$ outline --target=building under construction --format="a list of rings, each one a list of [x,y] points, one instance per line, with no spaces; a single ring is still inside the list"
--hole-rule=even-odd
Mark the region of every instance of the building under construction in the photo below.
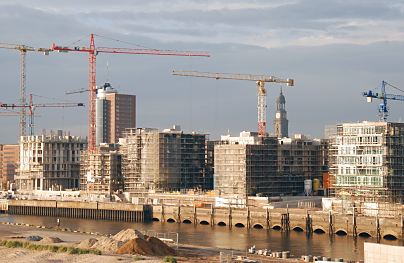
[[[123,191],[123,181],[121,161],[121,155],[114,145],[102,144],[93,152],[83,151],[81,157],[82,161],[80,165],[80,190],[87,195],[100,195],[110,197],[114,194],[118,194]]]
[[[44,134],[39,136],[22,136],[20,143],[20,158],[19,167],[15,179],[17,189],[21,191],[44,190],[54,190],[75,189],[79,189],[79,176],[80,152],[86,148],[86,140],[80,137],[72,136],[65,134],[61,131],[48,135]]]
[[[304,193],[304,179],[322,178],[322,172],[328,168],[324,164],[322,152],[322,141],[309,139],[299,134],[293,138],[259,137],[257,133],[241,132],[240,137],[222,136],[222,142],[214,146],[214,188],[222,195],[232,196],[240,198],[247,196],[259,195],[266,196],[296,195]]]
[[[358,123],[345,123],[337,125],[336,134],[330,137],[329,155],[331,182],[332,190],[335,196],[342,199],[376,203],[389,202],[398,202],[403,203],[404,187],[404,123],[378,122],[364,122]]]
[[[132,192],[165,191],[176,191],[190,189],[205,189],[208,184],[205,170],[206,162],[206,134],[191,133],[187,134],[180,130],[179,126],[174,126],[174,129],[166,129],[161,132],[157,129],[143,128],[139,128],[127,129],[122,143],[121,150],[123,154],[123,169],[125,184],[125,192]]]

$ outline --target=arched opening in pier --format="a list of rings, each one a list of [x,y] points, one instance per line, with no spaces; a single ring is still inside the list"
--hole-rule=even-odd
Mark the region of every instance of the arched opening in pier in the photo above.
[[[313,232],[317,234],[325,234],[326,232],[322,229],[318,228],[313,231]]]
[[[298,226],[297,226],[293,228],[294,231],[299,232],[303,232],[304,231],[303,228],[302,228]]]
[[[275,225],[271,228],[274,230],[279,231],[282,229],[281,226],[277,225]]]
[[[174,219],[170,218],[166,221],[169,223],[175,223],[176,221]]]
[[[337,230],[335,234],[339,236],[346,236],[347,234],[348,233],[344,230],[338,230],[338,232]]]
[[[368,233],[366,232],[363,232],[359,233],[359,236],[365,238],[369,238],[372,236]]]
[[[263,229],[263,226],[260,224],[256,224],[252,227],[255,229]]]
[[[152,220],[152,221],[157,222],[161,221],[159,220],[161,219],[153,217]]]
[[[226,226],[226,223],[224,222],[220,222],[216,225],[221,226]]]
[[[240,228],[244,228],[245,226],[245,225],[241,223],[237,223],[236,222],[235,227]]]
[[[187,224],[192,224],[192,222],[188,219],[186,219],[182,221],[184,222],[182,223]]]
[[[388,235],[384,235],[383,238],[386,240],[397,240],[397,237],[391,234],[386,234]]]
[[[209,222],[208,222],[204,220],[199,223],[202,225],[209,225]]]

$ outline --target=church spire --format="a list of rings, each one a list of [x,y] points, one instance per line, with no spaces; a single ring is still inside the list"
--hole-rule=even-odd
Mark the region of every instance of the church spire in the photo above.
[[[285,109],[286,100],[283,94],[282,88],[281,87],[279,96],[276,100],[276,110],[274,123],[275,135],[279,138],[288,137],[288,124],[286,108]]]

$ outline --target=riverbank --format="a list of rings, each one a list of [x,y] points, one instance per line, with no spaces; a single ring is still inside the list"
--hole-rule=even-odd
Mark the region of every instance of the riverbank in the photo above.
[[[138,261],[147,263],[162,262],[164,257],[128,255],[118,255],[114,253],[103,252],[102,255],[86,254],[71,254],[58,252],[54,252],[47,250],[42,251],[19,247],[15,248],[9,248],[4,246],[0,246],[0,262],[39,262],[44,263],[49,262],[101,262],[105,263],[116,262],[129,262]],[[27,243],[26,237],[44,237],[43,241],[32,241],[28,243],[41,244],[41,246],[77,247],[78,244],[84,240],[95,239],[101,239],[107,235],[91,234],[65,231],[66,229],[61,230],[51,229],[19,224],[20,225],[4,224],[0,224],[0,235],[3,240],[12,240]],[[231,255],[243,255],[242,251],[196,246],[181,244],[176,248],[177,254],[175,257],[178,262],[191,262],[195,263],[208,262],[220,262],[220,251],[224,256]],[[249,256],[262,262],[278,262],[279,260],[272,258],[264,258],[257,255]],[[284,262],[299,262],[295,260],[281,260]],[[53,244],[54,238],[61,241]]]

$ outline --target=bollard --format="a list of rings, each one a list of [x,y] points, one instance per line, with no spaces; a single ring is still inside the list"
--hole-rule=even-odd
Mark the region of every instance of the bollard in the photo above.
[[[282,258],[285,259],[289,258],[290,256],[290,251],[283,251],[282,254]]]

